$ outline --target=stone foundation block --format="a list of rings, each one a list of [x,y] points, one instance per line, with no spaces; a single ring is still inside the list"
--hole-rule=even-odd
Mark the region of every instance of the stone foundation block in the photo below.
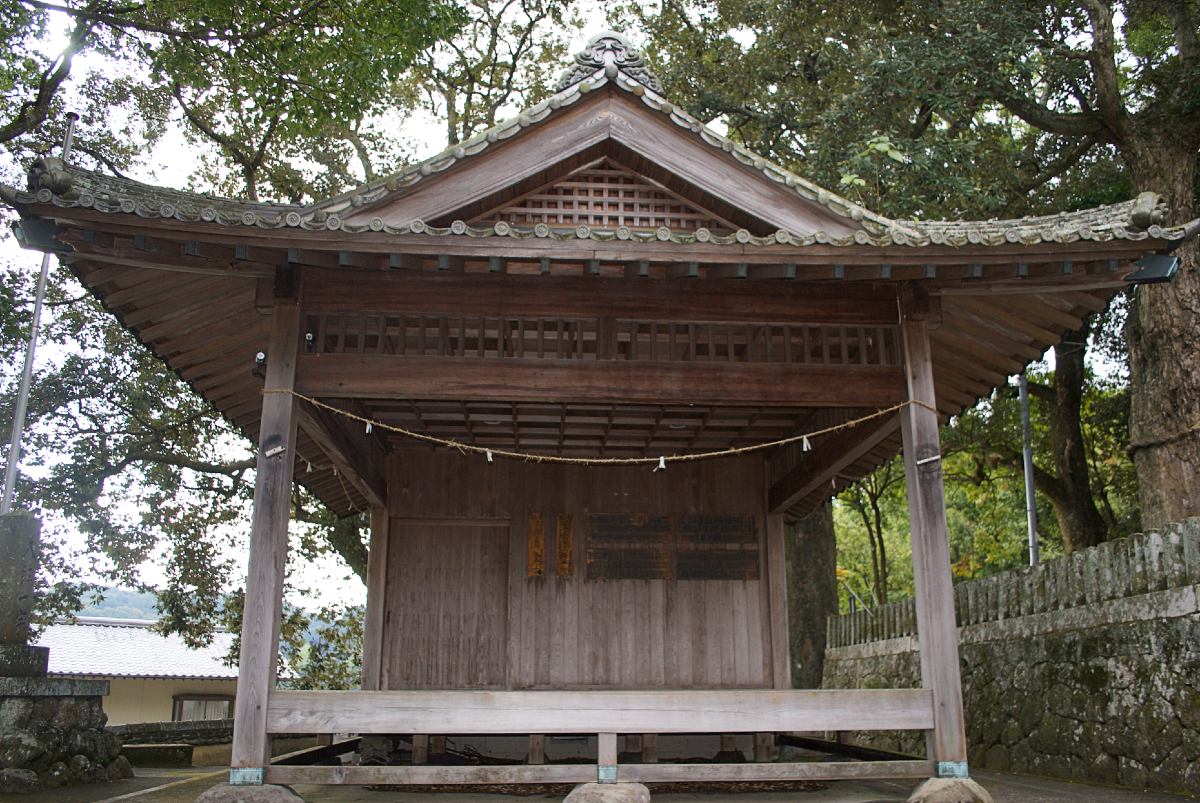
[[[931,778],[924,781],[916,788],[908,799],[908,803],[993,803],[993,799],[987,791],[975,781],[970,779]]]
[[[231,786],[227,784],[218,784],[197,797],[195,803],[303,803],[303,799],[288,787],[279,785],[243,786]]]
[[[565,798],[564,803],[650,803],[650,794],[648,789],[645,785],[638,783],[614,783],[608,784],[589,783],[576,786]]]

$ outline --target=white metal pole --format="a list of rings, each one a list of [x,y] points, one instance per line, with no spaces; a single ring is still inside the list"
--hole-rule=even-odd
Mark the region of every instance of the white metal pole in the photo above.
[[[1026,372],[1022,371],[1019,377],[1019,394],[1022,424],[1024,474],[1030,566],[1039,563],[1039,553],[1033,469],[1031,425]]]
[[[2,496],[0,500],[0,515],[8,514],[11,510],[12,501],[20,456],[22,439],[34,361],[50,261],[50,252],[43,255],[36,291],[31,330],[16,402],[14,409],[11,438]],[[74,125],[78,115],[72,112],[66,115],[67,119],[62,156],[64,163],[69,159]]]

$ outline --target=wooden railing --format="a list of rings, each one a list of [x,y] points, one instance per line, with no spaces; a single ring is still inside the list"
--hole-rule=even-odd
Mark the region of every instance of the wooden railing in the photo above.
[[[896,326],[840,326],[772,323],[682,322],[587,318],[467,317],[378,312],[357,314],[323,313],[308,315],[306,340],[311,353],[567,360],[593,360],[602,359],[662,362],[774,363],[837,366],[898,366],[900,361]]]
[[[598,765],[321,767],[267,767],[265,780],[269,783],[456,783],[593,782],[598,779],[628,781],[733,780],[779,780],[881,777],[923,777],[933,774],[931,761],[809,762],[767,764],[616,764],[616,734],[745,733],[845,730],[927,730],[933,727],[932,692],[920,689],[891,690],[538,691],[276,691],[269,696],[266,729],[273,734],[308,733],[410,734],[597,734],[600,740]]]

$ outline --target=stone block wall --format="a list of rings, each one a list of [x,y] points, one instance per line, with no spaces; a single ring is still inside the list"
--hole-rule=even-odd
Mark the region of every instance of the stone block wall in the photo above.
[[[233,719],[217,720],[175,721],[169,722],[135,723],[113,726],[108,729],[120,738],[123,743],[144,745],[151,744],[186,744],[194,746],[203,746],[232,743]]]
[[[956,586],[956,605],[970,763],[974,767],[1181,792],[1200,791],[1200,521],[1193,518],[1158,533],[1133,536],[1053,561]],[[911,599],[874,611],[829,618],[824,688],[919,687],[919,660]],[[855,733],[857,743],[919,755],[924,753],[923,733]]]
[[[14,678],[0,678],[0,793],[37,791],[88,782],[114,780],[132,776],[132,768],[121,754],[121,741],[116,735],[104,730],[106,720],[101,697],[108,692],[105,682]]]

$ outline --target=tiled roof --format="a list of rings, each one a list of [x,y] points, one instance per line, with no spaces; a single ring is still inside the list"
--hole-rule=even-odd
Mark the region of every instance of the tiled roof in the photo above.
[[[34,163],[30,171],[30,192],[0,185],[0,199],[9,204],[51,203],[64,208],[84,207],[104,212],[269,229],[301,228],[305,230],[449,236],[653,241],[704,242],[732,245],[776,245],[893,246],[1038,244],[1044,242],[1068,243],[1080,240],[1180,239],[1184,229],[1161,227],[1162,213],[1156,195],[1076,213],[1012,220],[970,221],[890,220],[803,178],[709,128],[656,92],[658,83],[636,59],[624,58],[603,66],[585,51],[558,91],[529,109],[435,156],[336,197],[306,205],[247,202],[161,188],[68,165],[51,156]],[[862,227],[851,234],[837,235],[825,231],[791,232],[784,229],[759,237],[743,229],[727,234],[698,231],[607,229],[585,226],[557,229],[544,225],[523,228],[502,221],[478,227],[456,220],[451,227],[433,227],[418,219],[396,228],[379,217],[366,219],[362,212],[393,194],[485,151],[489,146],[521,133],[606,85],[627,92],[683,129],[689,130],[712,148],[724,151],[774,182],[788,186],[801,199],[813,202]],[[605,40],[620,36],[606,32],[589,43],[589,50],[604,42],[618,50],[629,45]],[[1138,205],[1151,207],[1139,216]]]
[[[38,646],[49,647],[49,673],[56,675],[80,675],[125,677],[237,679],[238,669],[222,663],[230,648],[235,634],[219,631],[209,646],[199,649],[189,648],[178,635],[163,636],[149,629],[153,622],[137,620],[93,619],[80,617],[73,623],[60,622],[45,628],[37,642]]]

